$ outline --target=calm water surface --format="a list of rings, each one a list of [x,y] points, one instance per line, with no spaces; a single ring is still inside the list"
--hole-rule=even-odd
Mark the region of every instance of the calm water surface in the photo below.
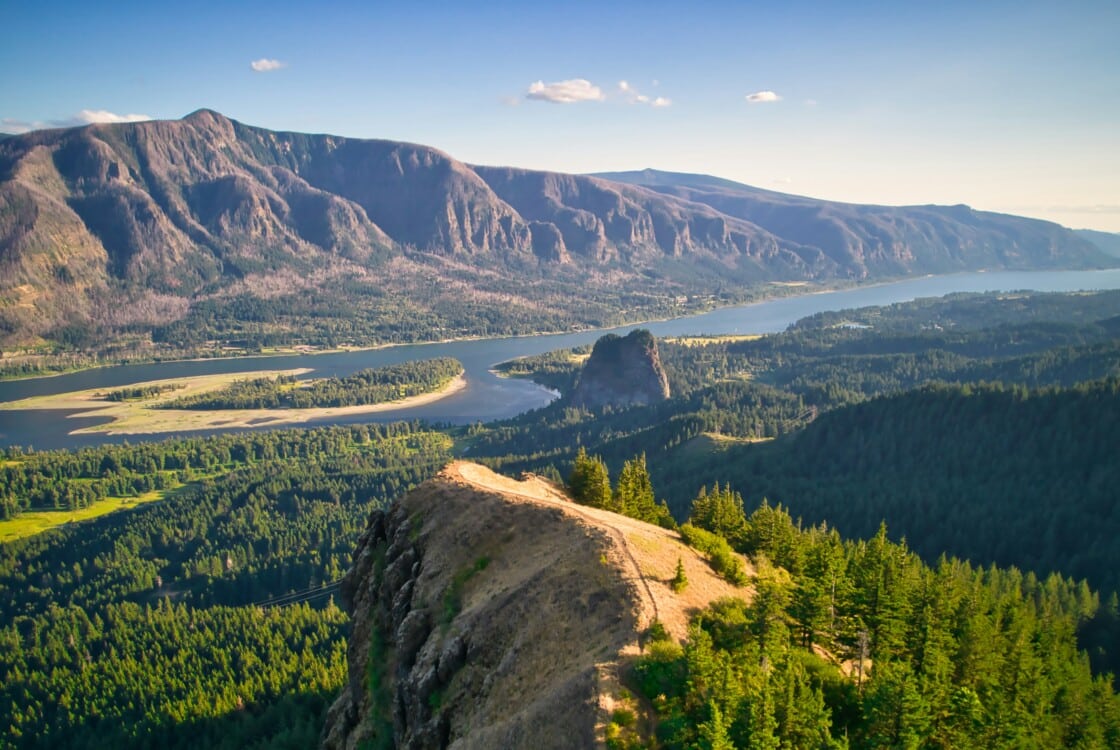
[[[920,278],[884,284],[778,299],[666,321],[575,333],[400,346],[370,351],[312,355],[295,355],[118,366],[53,377],[0,383],[0,402],[85,389],[118,387],[144,381],[196,375],[275,369],[312,368],[305,377],[345,376],[361,369],[449,355],[464,363],[468,387],[434,404],[343,419],[329,419],[319,424],[414,419],[460,424],[505,418],[548,404],[555,394],[526,380],[497,378],[489,369],[505,360],[593,342],[606,332],[624,333],[636,327],[648,328],[658,337],[706,334],[770,333],[780,331],[799,319],[819,312],[889,304],[958,292],[1010,291],[1018,290],[1067,291],[1120,288],[1120,269],[1098,271],[974,273]],[[162,439],[166,435],[140,436],[70,435],[71,430],[103,420],[72,418],[67,411],[0,411],[0,446],[19,445],[45,449],[115,442]]]

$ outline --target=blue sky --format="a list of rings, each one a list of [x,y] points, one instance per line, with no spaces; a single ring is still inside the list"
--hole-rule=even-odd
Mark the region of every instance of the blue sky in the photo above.
[[[1055,220],[1067,226],[1120,230],[1120,2],[944,2],[935,4],[798,2],[336,3],[81,3],[48,1],[7,3],[0,37],[0,129],[6,132],[130,116],[177,118],[203,106],[266,128],[405,140],[435,146],[466,162],[574,172],[653,168],[712,174],[771,189],[837,200],[894,204],[955,203]]]

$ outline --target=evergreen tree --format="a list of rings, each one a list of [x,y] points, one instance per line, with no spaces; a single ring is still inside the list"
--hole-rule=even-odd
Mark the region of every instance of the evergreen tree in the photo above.
[[[568,479],[568,486],[574,499],[581,504],[599,508],[613,509],[613,503],[608,470],[605,463],[598,457],[589,457],[582,446],[578,452],[571,472]]]
[[[698,747],[704,750],[736,750],[728,734],[728,728],[722,712],[714,701],[709,701],[707,705],[710,718],[698,727],[699,742]]]
[[[747,540],[749,529],[741,495],[731,490],[729,486],[721,488],[718,483],[710,495],[704,487],[692,502],[689,520],[692,524],[722,536],[737,550],[742,550]]]
[[[688,580],[683,567],[683,561],[679,556],[674,577],[671,581],[671,587],[676,593],[684,590],[688,583]]]
[[[675,526],[666,505],[656,501],[646,462],[645,453],[625,462],[619,477],[614,503],[616,511],[630,517],[671,528]]]

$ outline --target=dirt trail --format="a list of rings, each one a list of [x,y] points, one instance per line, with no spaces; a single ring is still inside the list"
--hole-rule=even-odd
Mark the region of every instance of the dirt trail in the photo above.
[[[575,504],[562,489],[541,477],[530,476],[520,481],[500,475],[481,465],[458,460],[445,468],[441,475],[448,480],[467,485],[479,490],[500,494],[512,501],[527,502],[556,508],[582,523],[605,531],[614,542],[607,556],[618,569],[626,572],[636,590],[636,601],[643,626],[647,626],[656,619],[677,639],[685,638],[690,616],[717,598],[728,596],[750,598],[750,589],[736,587],[715,575],[703,557],[682,542],[675,532],[608,511]],[[681,592],[674,591],[670,584],[675,574],[678,559],[683,564],[688,583]]]

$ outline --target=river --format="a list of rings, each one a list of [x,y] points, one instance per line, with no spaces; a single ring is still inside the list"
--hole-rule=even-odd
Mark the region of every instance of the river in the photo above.
[[[514,358],[590,343],[607,332],[623,333],[637,327],[649,328],[657,337],[709,334],[771,333],[781,331],[795,321],[818,312],[888,304],[961,292],[1033,290],[1042,291],[1070,291],[1120,288],[1120,268],[1100,271],[970,273],[927,277],[770,300],[677,319],[582,332],[399,346],[353,352],[187,361],[107,367],[59,376],[0,382],[0,403],[34,396],[97,388],[111,388],[146,381],[196,375],[278,369],[312,368],[307,377],[344,376],[362,369],[443,356],[454,357],[464,364],[468,387],[451,396],[427,405],[311,424],[420,419],[445,423],[462,424],[506,418],[549,403],[555,394],[527,380],[499,378],[490,371],[493,365]],[[104,420],[85,418],[75,419],[67,411],[0,411],[0,446],[18,445],[40,449],[68,448],[112,442],[162,439],[165,435],[111,436],[100,434],[70,435],[73,429]]]

